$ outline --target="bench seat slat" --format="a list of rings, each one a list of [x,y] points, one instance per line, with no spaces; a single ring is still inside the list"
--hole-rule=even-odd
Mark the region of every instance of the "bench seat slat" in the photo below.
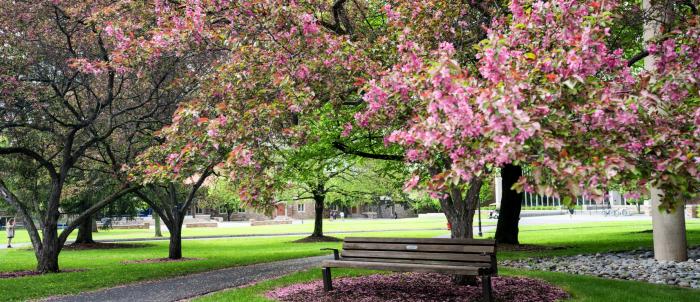
[[[384,258],[393,259],[412,259],[435,260],[460,261],[481,262],[491,262],[491,257],[487,255],[451,253],[437,253],[415,252],[384,251],[349,250],[343,250],[341,254],[344,257]]]
[[[445,261],[428,260],[406,259],[393,259],[371,258],[351,257],[353,258],[342,258],[341,261],[348,261],[371,262],[401,263],[414,264],[438,265],[459,266],[481,267],[488,268],[492,267],[492,263],[480,262],[467,262]]]
[[[459,266],[437,265],[410,264],[398,263],[367,262],[334,260],[326,260],[322,262],[322,267],[358,268],[363,269],[388,270],[402,272],[430,272],[465,275],[480,275],[488,273],[489,269],[478,267],[463,267]]]
[[[478,254],[483,253],[495,253],[495,246],[491,245],[457,245],[435,244],[411,244],[389,243],[374,243],[352,242],[347,242],[343,244],[343,250],[382,250],[399,251],[422,252],[445,252],[468,253],[474,253]]]
[[[343,242],[354,242],[377,243],[383,243],[426,244],[435,244],[458,245],[466,244],[471,245],[495,245],[495,240],[485,239],[460,239],[438,238],[391,238],[369,237],[346,237]]]

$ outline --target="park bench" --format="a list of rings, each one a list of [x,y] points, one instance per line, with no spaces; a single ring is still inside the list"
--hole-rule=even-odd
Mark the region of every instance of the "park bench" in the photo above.
[[[495,240],[466,239],[412,238],[378,238],[346,237],[343,242],[342,253],[337,249],[323,249],[334,251],[334,260],[326,260],[322,262],[322,267],[324,291],[332,291],[331,268],[350,268],[407,272],[440,273],[454,275],[481,276],[484,301],[493,301],[491,282],[491,277],[497,275],[496,250]]]

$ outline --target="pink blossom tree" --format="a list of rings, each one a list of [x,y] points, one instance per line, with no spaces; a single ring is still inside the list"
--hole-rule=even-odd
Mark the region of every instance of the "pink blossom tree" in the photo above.
[[[659,207],[674,212],[697,191],[699,141],[696,116],[698,109],[698,32],[697,15],[645,46],[649,53],[659,58],[652,70],[633,70],[622,56],[622,50],[607,48],[606,41],[614,17],[611,12],[616,6],[615,1],[513,1],[510,6],[511,18],[494,19],[487,38],[479,44],[479,73],[475,74],[458,63],[453,45],[449,43],[430,49],[414,39],[409,28],[399,37],[402,59],[379,79],[371,82],[364,97],[369,108],[357,117],[360,124],[384,123],[400,116],[412,115],[410,122],[387,137],[388,142],[405,146],[410,161],[431,162],[449,157],[449,169],[440,174],[422,178],[425,185],[439,194],[448,186],[456,183],[473,181],[493,168],[512,163],[527,163],[533,171],[517,183],[520,189],[563,198],[568,204],[576,196],[584,194],[602,199],[606,188],[613,184],[636,185],[644,189],[648,183],[665,191]],[[421,183],[417,174],[408,185],[413,186]]]
[[[634,185],[644,189],[648,183],[667,192],[659,206],[672,212],[697,190],[698,21],[691,10],[646,47],[647,53],[659,58],[654,69],[640,70],[630,67],[621,50],[607,46],[617,1],[562,0],[550,1],[513,1],[505,8],[496,2],[402,1],[379,7],[374,2],[253,0],[239,2],[217,1],[189,1],[178,4],[157,0],[150,16],[158,26],[140,37],[121,34],[144,26],[131,20],[115,26],[115,38],[125,46],[114,55],[125,58],[126,66],[154,58],[164,52],[212,51],[221,55],[212,65],[216,74],[202,80],[208,82],[193,110],[206,113],[219,103],[222,116],[237,120],[236,128],[225,130],[236,147],[256,160],[250,171],[228,161],[227,167],[235,175],[254,175],[258,180],[270,176],[263,172],[278,143],[294,137],[303,143],[304,129],[297,122],[299,115],[310,114],[322,104],[361,104],[354,124],[347,125],[345,135],[367,130],[383,135],[386,146],[402,146],[405,158],[417,171],[405,188],[423,187],[438,197],[453,228],[453,237],[471,237],[471,222],[483,177],[506,164],[529,165],[531,172],[518,182],[516,189],[560,197],[567,203],[582,194],[600,199],[611,184]],[[337,148],[355,155],[379,156],[338,143]],[[251,186],[249,192],[262,193],[261,187]]]

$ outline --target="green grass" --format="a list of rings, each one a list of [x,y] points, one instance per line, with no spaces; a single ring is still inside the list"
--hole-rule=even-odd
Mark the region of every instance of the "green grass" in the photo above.
[[[499,273],[506,276],[524,276],[546,280],[565,289],[572,297],[569,301],[587,302],[592,301],[631,302],[656,302],[660,301],[687,302],[700,301],[700,291],[661,285],[655,285],[639,282],[610,280],[586,276],[582,276],[559,273],[502,269]],[[241,302],[268,302],[273,301],[264,297],[264,293],[276,288],[298,283],[302,283],[320,279],[320,270],[310,270],[285,276],[281,278],[261,282],[252,286],[219,292],[196,299],[197,302],[216,302],[220,301]],[[358,276],[377,272],[345,269],[335,269],[333,278],[348,276]]]
[[[183,242],[184,256],[203,260],[174,263],[122,264],[126,260],[137,260],[167,256],[167,242],[152,242],[141,248],[107,250],[65,251],[60,254],[61,269],[80,269],[85,271],[8,279],[0,279],[0,297],[5,301],[35,299],[54,295],[71,294],[139,281],[164,278],[227,267],[325,254],[318,250],[322,247],[339,247],[340,243],[291,243],[298,237],[220,239],[216,240],[189,240]],[[534,244],[566,248],[547,250],[543,252],[501,252],[498,259],[507,259],[537,256],[551,256],[603,252],[613,250],[625,250],[641,247],[651,247],[651,233],[645,231],[651,228],[650,222],[637,221],[631,222],[597,223],[531,226],[521,228],[521,242],[527,244]],[[636,282],[614,281],[596,278],[545,272],[531,272],[502,269],[503,274],[526,275],[544,279],[559,285],[571,292],[577,301],[670,301],[665,297],[673,297],[673,301],[699,300],[700,292]],[[222,299],[228,301],[255,301],[269,287],[315,279],[320,275],[316,269],[245,288],[218,293],[205,299]],[[33,269],[36,264],[32,250],[26,249],[0,250],[0,271],[4,272]],[[359,236],[432,237],[447,233],[444,231],[396,231],[383,233],[364,233]],[[700,220],[695,219],[688,222],[688,239],[691,245],[700,245]],[[368,272],[338,270],[340,274],[364,274]],[[410,228],[416,225],[395,224],[395,228]],[[350,222],[351,227],[362,228]]]
[[[168,241],[147,243],[147,247],[105,250],[63,251],[60,255],[61,270],[79,269],[85,271],[16,278],[0,279],[0,301],[20,301],[56,295],[73,294],[83,291],[115,286],[131,282],[164,278],[228,267],[326,254],[328,251],[319,251],[323,247],[338,247],[340,243],[294,243],[290,242],[302,237],[277,237],[273,238],[247,238],[204,240],[183,240],[183,253],[185,257],[196,258],[203,258],[203,260],[171,263],[126,264],[122,261],[167,257]],[[36,263],[33,252],[27,248],[22,249],[0,250],[0,272],[34,270]],[[419,231],[413,232],[372,233],[365,236],[433,237],[445,232],[442,231]]]
[[[506,251],[499,253],[498,259],[506,259],[570,255],[634,249],[639,247],[652,248],[651,233],[643,232],[651,229],[651,222],[621,222],[531,226],[522,227],[520,237],[521,243],[543,245],[551,247],[566,247],[562,249],[554,249],[536,252],[512,252]],[[520,270],[500,268],[501,275],[514,276],[524,276],[542,279],[562,287],[573,296],[570,301],[688,301],[700,301],[700,290],[685,289],[662,285],[657,285],[640,282],[604,279],[595,277],[549,272]],[[277,279],[262,282],[253,286],[225,291],[202,297],[195,301],[269,301],[263,294],[273,288],[320,279],[320,270],[311,270],[290,275]],[[700,219],[688,220],[688,240],[691,245],[700,245]],[[352,276],[373,273],[369,271],[336,269],[333,276]],[[493,236],[492,232],[484,236]]]
[[[446,218],[432,218],[380,219],[351,219],[330,221],[324,219],[324,232],[338,232],[400,230],[446,229]],[[213,236],[236,235],[261,235],[287,233],[311,233],[313,229],[313,220],[304,220],[304,224],[258,226],[244,226],[212,228],[201,228],[183,229],[183,236]],[[93,235],[95,240],[105,240],[139,238],[154,238],[154,230],[117,230],[113,229],[105,231],[101,230]],[[23,230],[17,230],[13,243],[23,243],[30,242],[27,232]],[[496,220],[482,220],[482,225],[495,225]],[[0,232],[0,243],[6,242],[6,232]],[[74,231],[69,238],[74,239],[78,231]],[[163,235],[167,237],[169,233],[164,229]]]
[[[557,225],[542,225],[521,227],[520,240],[522,244],[535,244],[553,247],[564,247],[559,249],[544,251],[520,252],[516,253],[510,252],[499,253],[498,259],[508,259],[530,257],[559,256],[594,253],[601,252],[630,250],[641,247],[649,249],[653,247],[652,242],[651,221],[627,221],[623,222],[604,222]],[[692,245],[700,245],[700,219],[693,219],[686,222],[688,243]],[[493,233],[488,233],[484,236],[493,236]]]

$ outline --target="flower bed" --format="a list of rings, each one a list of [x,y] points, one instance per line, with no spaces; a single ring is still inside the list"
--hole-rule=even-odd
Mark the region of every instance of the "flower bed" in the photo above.
[[[399,274],[384,275],[378,274],[359,277],[334,279],[334,291],[324,293],[322,280],[275,289],[265,294],[268,298],[280,301],[297,302],[355,302],[403,301],[408,302],[467,301],[481,301],[481,285],[471,286],[460,286],[452,284],[449,276],[437,274],[403,273]],[[543,302],[553,302],[567,298],[568,294],[561,289],[541,280],[515,277],[494,277],[493,282],[493,288],[496,301]]]

